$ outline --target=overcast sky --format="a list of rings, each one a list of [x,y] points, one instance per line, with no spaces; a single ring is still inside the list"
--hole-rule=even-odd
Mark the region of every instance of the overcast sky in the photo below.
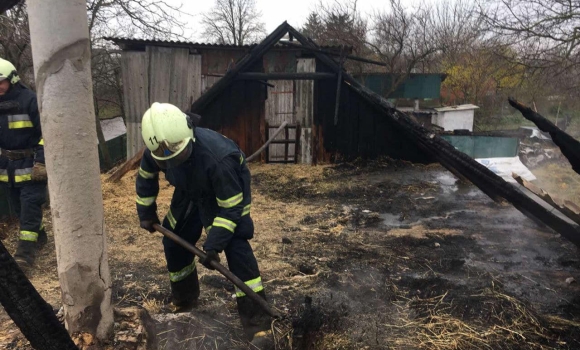
[[[318,3],[318,0],[293,0],[289,1],[271,0],[257,0],[258,9],[262,12],[262,19],[265,23],[267,32],[270,33],[285,20],[291,25],[295,27],[299,27],[303,25],[310,12],[313,11]],[[200,18],[199,14],[208,11],[214,4],[214,0],[167,0],[173,4],[183,4],[182,10],[190,14],[194,15],[194,19],[190,26],[193,30],[191,41],[204,41],[201,36],[202,28],[196,28],[196,24]],[[387,0],[358,0],[358,6],[362,13],[371,14],[374,10],[386,8]],[[401,0],[407,6],[412,6],[420,2],[418,0]],[[335,0],[322,0],[331,4]]]

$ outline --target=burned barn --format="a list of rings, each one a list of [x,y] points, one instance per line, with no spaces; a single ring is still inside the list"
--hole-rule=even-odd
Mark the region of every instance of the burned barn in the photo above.
[[[185,109],[192,103],[189,110],[202,116],[201,125],[217,130],[236,141],[247,154],[252,154],[267,140],[271,128],[282,122],[295,123],[292,135],[288,129],[282,138],[273,145],[283,144],[283,162],[315,163],[338,158],[371,157],[382,155],[418,162],[437,161],[459,178],[470,181],[496,202],[508,201],[524,214],[542,222],[579,246],[580,236],[577,226],[558,216],[472,158],[456,149],[441,137],[412,120],[408,115],[398,110],[383,97],[364,86],[343,69],[344,53],[322,49],[285,22],[258,45],[253,46],[237,61],[230,60],[225,74],[205,92],[200,91],[201,62],[194,63],[202,57],[190,54],[191,49],[182,47],[184,43],[164,43],[169,48],[143,45],[140,51],[129,50],[131,45],[122,43],[122,39],[115,39],[124,49],[123,70],[128,129],[129,156],[142,146],[138,130],[140,117],[152,101],[171,102]],[[274,65],[264,58],[279,46],[287,46],[298,50],[293,53],[295,59],[274,60]],[[281,161],[269,156],[274,152],[271,145],[264,161]],[[269,105],[279,107],[267,108],[271,96],[278,96],[277,100]],[[277,87],[271,82],[290,81]],[[282,40],[287,34],[288,42]]]
[[[140,117],[152,102],[170,102],[202,116],[201,126],[218,131],[235,141],[247,155],[253,154],[270,138],[276,128],[286,121],[289,125],[268,147],[261,159],[267,162],[291,162],[313,164],[345,158],[387,156],[414,161],[427,161],[428,157],[412,142],[400,133],[396,124],[382,116],[382,112],[353,89],[343,68],[337,69],[320,59],[320,55],[327,57],[333,56],[342,62],[348,55],[349,49],[337,47],[319,47],[313,49],[299,44],[288,30],[295,30],[285,22],[258,45],[246,46],[216,45],[166,41],[157,41],[116,38],[109,38],[122,48],[122,65],[128,138],[128,157],[132,156],[142,147],[139,130]]]

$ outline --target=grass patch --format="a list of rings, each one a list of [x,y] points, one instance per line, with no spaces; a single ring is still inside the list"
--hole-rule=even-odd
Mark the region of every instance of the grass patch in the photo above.
[[[573,170],[569,164],[563,163],[550,163],[533,169],[533,172],[537,179],[534,183],[546,191],[563,199],[566,199],[579,204],[580,192],[580,174],[578,174]]]

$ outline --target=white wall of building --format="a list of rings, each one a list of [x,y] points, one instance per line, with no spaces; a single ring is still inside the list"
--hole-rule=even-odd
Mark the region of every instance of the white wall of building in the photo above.
[[[479,107],[472,105],[462,105],[453,107],[435,108],[437,114],[432,116],[432,123],[444,128],[445,131],[450,131],[462,129],[465,130],[473,131],[474,117],[474,111]]]

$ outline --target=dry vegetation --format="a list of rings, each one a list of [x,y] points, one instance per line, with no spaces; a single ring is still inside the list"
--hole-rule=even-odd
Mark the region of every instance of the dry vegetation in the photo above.
[[[470,185],[456,183],[450,193],[436,181],[444,171],[436,166],[415,166],[406,163],[389,161],[313,167],[308,166],[252,165],[254,186],[252,214],[257,232],[252,242],[273,307],[289,317],[274,324],[280,348],[317,349],[579,349],[579,287],[562,282],[565,276],[580,278],[580,265],[575,248],[565,241],[536,226],[513,209],[493,203]],[[120,307],[139,306],[153,314],[159,349],[250,349],[243,341],[230,284],[217,274],[200,267],[202,294],[199,308],[191,314],[172,315],[168,303],[168,284],[159,234],[149,234],[139,228],[134,205],[134,174],[129,174],[118,184],[103,183],[115,306]],[[35,271],[31,280],[46,299],[56,306],[59,298],[54,252],[47,248],[38,263],[49,268]],[[6,317],[1,315],[0,344],[9,349],[27,349],[21,335]],[[159,198],[160,214],[166,211],[173,190],[163,182]],[[6,243],[14,250],[15,227]],[[384,212],[397,219],[386,226]]]
[[[550,163],[534,169],[532,171],[537,178],[536,184],[548,192],[557,196],[563,199],[567,199],[580,205],[580,175],[575,172],[568,163],[564,161],[565,162],[554,163]]]

